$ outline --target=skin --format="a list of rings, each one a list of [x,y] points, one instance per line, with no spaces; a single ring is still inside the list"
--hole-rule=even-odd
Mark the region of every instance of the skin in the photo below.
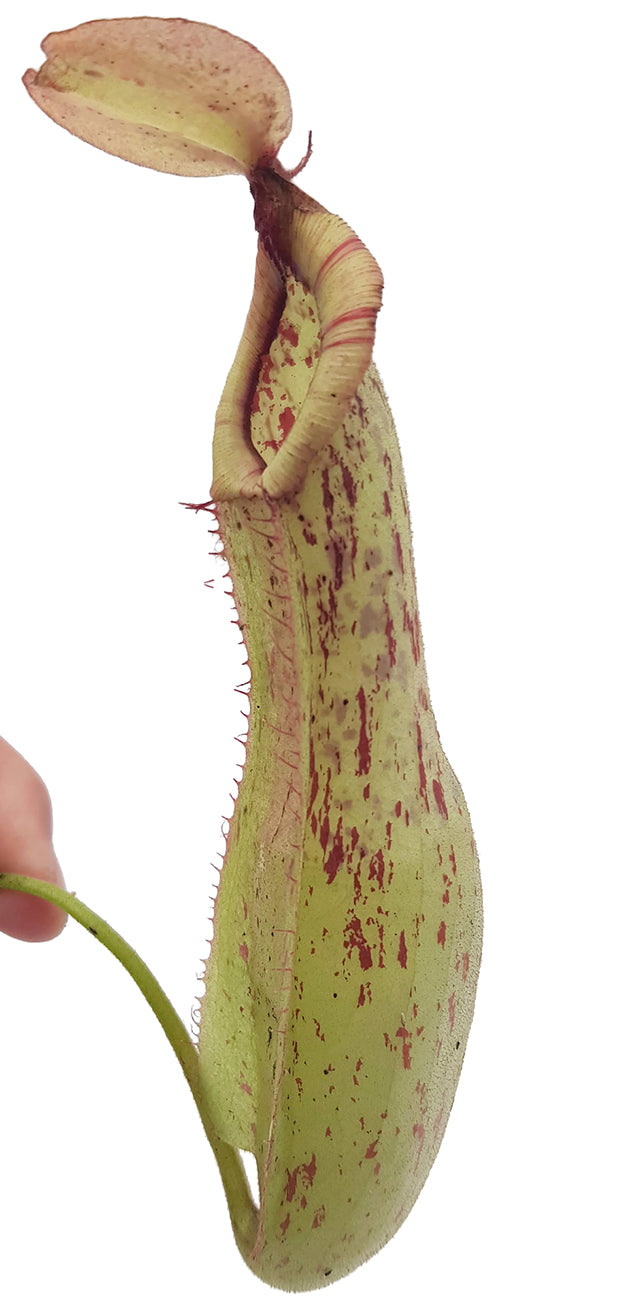
[[[49,793],[41,778],[21,754],[0,736],[0,871],[18,873],[64,887],[63,874],[52,844],[52,811]],[[11,890],[0,891],[0,930],[11,937],[29,942],[43,942],[57,937],[65,926],[68,915],[55,905]]]

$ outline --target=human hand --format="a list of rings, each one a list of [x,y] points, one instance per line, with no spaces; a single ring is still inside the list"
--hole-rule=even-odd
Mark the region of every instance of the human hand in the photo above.
[[[52,812],[49,794],[41,778],[21,755],[0,736],[0,871],[32,876],[63,886],[63,875],[52,845]],[[10,936],[32,942],[49,940],[59,935],[68,917],[60,908],[43,900],[12,890],[0,891],[0,930]]]

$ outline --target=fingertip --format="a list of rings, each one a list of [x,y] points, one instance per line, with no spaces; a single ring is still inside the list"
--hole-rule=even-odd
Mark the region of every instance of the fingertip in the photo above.
[[[0,895],[0,931],[8,936],[27,942],[44,942],[54,939],[62,932],[67,920],[67,914],[55,905],[33,896],[13,890],[4,890]]]
[[[0,931],[8,936],[28,942],[47,942],[57,937],[63,930],[67,921],[67,913],[56,905],[31,895],[13,890],[0,891]],[[65,888],[64,878],[58,863],[55,857],[55,865],[23,873]]]
[[[63,875],[52,844],[52,814],[49,794],[40,776],[6,740],[0,737],[0,869],[44,880],[65,888]],[[31,895],[13,890],[5,890],[0,893],[0,932],[28,942],[43,942],[56,938],[65,926],[67,914],[55,905]]]

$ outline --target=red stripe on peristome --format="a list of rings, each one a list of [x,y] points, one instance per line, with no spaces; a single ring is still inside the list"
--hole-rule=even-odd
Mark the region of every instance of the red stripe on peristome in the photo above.
[[[339,325],[351,321],[368,318],[373,318],[375,323],[378,310],[374,307],[370,306],[366,306],[345,313],[340,315],[327,324],[320,334],[322,339],[332,330]]]
[[[321,264],[315,279],[313,289],[315,293],[322,276],[329,271],[333,262],[345,257],[354,251],[363,250],[366,248],[361,240],[356,236],[352,236],[347,239],[329,253]]]
[[[339,340],[326,343],[321,346],[320,354],[332,348],[348,345],[366,343],[372,345],[374,341],[374,332],[367,336],[361,336],[345,337]]]

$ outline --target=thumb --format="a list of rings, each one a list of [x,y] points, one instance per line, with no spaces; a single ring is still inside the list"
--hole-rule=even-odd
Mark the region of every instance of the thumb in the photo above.
[[[63,886],[63,876],[52,845],[52,810],[49,794],[41,778],[22,756],[0,736],[0,871],[34,876]],[[60,933],[67,920],[66,914],[56,906],[17,891],[0,891],[0,930],[13,937],[32,942],[52,939]]]

